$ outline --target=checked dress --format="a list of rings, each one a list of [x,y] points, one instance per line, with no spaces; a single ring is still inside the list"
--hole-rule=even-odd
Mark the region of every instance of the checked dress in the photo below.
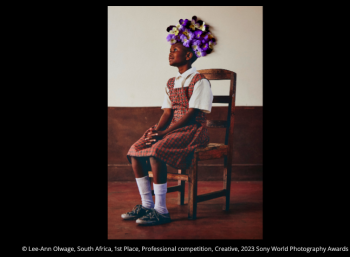
[[[194,151],[196,148],[205,147],[209,142],[209,137],[206,122],[206,115],[203,111],[198,111],[196,117],[190,121],[188,125],[174,130],[167,134],[163,137],[150,145],[146,145],[146,137],[151,128],[156,129],[158,123],[154,125],[145,132],[141,138],[132,145],[127,154],[127,158],[131,164],[130,156],[142,157],[153,156],[161,160],[171,166],[178,169],[185,169],[189,168],[192,160]],[[175,77],[170,79],[167,84],[169,91],[169,97],[172,103],[173,115],[172,119],[169,125],[164,128],[164,130],[173,125],[184,115],[189,111],[189,101],[192,95],[196,82],[202,79],[205,79],[205,75],[197,73],[192,79],[188,87],[174,88]],[[150,165],[149,168],[151,170]]]

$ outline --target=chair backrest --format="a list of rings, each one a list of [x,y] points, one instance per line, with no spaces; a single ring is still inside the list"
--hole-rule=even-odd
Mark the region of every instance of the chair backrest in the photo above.
[[[223,69],[202,69],[197,71],[202,74],[209,80],[230,80],[230,88],[229,95],[214,95],[213,103],[228,103],[228,109],[227,120],[207,120],[207,127],[213,127],[226,128],[225,144],[228,145],[230,152],[233,148],[233,134],[234,120],[235,104],[236,84],[236,80],[237,76],[235,72]]]

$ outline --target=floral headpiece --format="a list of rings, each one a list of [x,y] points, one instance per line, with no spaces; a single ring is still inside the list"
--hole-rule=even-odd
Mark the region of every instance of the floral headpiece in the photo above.
[[[180,41],[185,47],[191,47],[195,53],[198,58],[203,57],[212,52],[214,45],[216,45],[216,40],[212,34],[209,30],[209,25],[205,24],[202,20],[197,20],[197,16],[193,16],[191,22],[187,19],[183,20],[184,19],[179,19],[179,23],[176,27],[172,25],[167,28],[167,32],[170,32],[166,39],[172,45]]]

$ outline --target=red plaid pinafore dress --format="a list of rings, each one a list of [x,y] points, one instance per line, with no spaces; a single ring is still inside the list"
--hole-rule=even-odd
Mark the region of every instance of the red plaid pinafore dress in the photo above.
[[[142,137],[132,145],[127,154],[127,158],[131,164],[130,156],[142,157],[153,156],[160,159],[172,167],[179,169],[184,169],[189,168],[193,157],[194,149],[201,147],[205,147],[209,142],[209,137],[206,122],[206,114],[200,110],[194,119],[186,126],[174,130],[167,134],[161,139],[158,140],[150,145],[146,145],[146,137],[151,128],[155,129],[157,127],[158,123],[154,125],[144,133]],[[174,84],[175,78],[170,78],[167,84],[170,95],[169,97],[172,103],[173,117],[170,123],[164,130],[176,123],[189,109],[189,101],[192,95],[195,83],[201,79],[205,79],[205,76],[201,74],[196,74],[192,79],[188,87],[174,88]]]

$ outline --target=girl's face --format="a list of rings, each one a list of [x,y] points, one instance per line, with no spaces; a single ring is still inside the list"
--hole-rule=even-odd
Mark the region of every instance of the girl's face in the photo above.
[[[188,62],[190,58],[189,57],[188,52],[185,46],[178,42],[178,43],[171,45],[169,57],[169,62],[170,66],[174,66],[178,67],[184,65]]]

